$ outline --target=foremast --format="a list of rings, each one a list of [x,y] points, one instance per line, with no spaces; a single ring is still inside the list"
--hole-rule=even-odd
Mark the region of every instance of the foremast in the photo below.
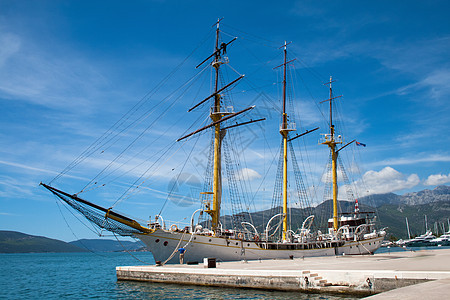
[[[216,32],[215,51],[214,59],[211,65],[215,68],[214,89],[214,104],[210,114],[212,121],[217,123],[214,127],[214,155],[213,178],[213,208],[207,211],[211,217],[211,226],[213,231],[215,231],[219,228],[220,216],[220,211],[222,191],[221,162],[221,152],[222,140],[225,135],[225,131],[221,133],[221,125],[219,121],[223,116],[221,112],[221,96],[218,92],[219,72],[220,67],[223,62],[221,60],[221,50],[219,47],[219,41],[220,29],[219,31],[220,18],[217,22]]]
[[[210,111],[210,117],[213,121],[208,125],[203,127],[176,140],[180,141],[209,128],[214,128],[213,171],[212,191],[202,192],[201,194],[212,195],[212,204],[209,198],[204,204],[207,209],[203,210],[211,216],[211,229],[215,232],[219,234],[221,229],[220,226],[220,215],[222,192],[222,179],[221,172],[222,168],[221,155],[222,141],[225,136],[227,128],[229,128],[264,120],[265,119],[254,120],[222,128],[221,123],[244,113],[254,108],[255,106],[248,107],[238,112],[228,111],[228,109],[223,109],[221,102],[222,97],[221,93],[235,85],[239,81],[245,77],[241,74],[239,77],[227,84],[219,88],[220,70],[221,65],[228,63],[227,57],[222,57],[227,52],[227,46],[237,39],[236,37],[226,43],[224,42],[220,43],[220,31],[219,27],[221,19],[216,22],[216,36],[214,52],[195,67],[198,68],[212,58],[211,66],[214,68],[214,92],[210,95],[189,109],[188,113],[203,104],[213,97],[213,105]]]

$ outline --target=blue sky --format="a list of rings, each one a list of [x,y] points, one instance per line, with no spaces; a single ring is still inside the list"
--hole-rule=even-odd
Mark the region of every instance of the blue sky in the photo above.
[[[326,106],[318,103],[329,96],[323,83],[332,75],[336,80],[334,94],[344,95],[335,104],[343,125],[337,124],[343,135],[367,144],[362,150],[353,146],[342,156],[350,158],[351,179],[360,196],[375,193],[393,192],[401,194],[450,183],[449,127],[450,38],[449,1],[378,1],[369,3],[358,1],[194,1],[134,1],[125,5],[120,1],[0,1],[0,99],[2,107],[0,122],[0,228],[67,240],[96,236],[37,184],[41,181],[49,182],[147,93],[154,91],[148,103],[149,107],[196,74],[195,66],[212,51],[212,24],[221,16],[224,41],[238,37],[229,50],[228,78],[236,78],[235,70],[247,78],[232,91],[236,111],[255,104],[257,109],[243,118],[267,117],[267,122],[248,130],[235,141],[245,141],[245,162],[238,171],[249,178],[249,190],[256,191],[257,198],[270,203],[272,179],[275,172],[270,166],[279,144],[278,124],[279,94],[279,71],[271,69],[281,63],[282,53],[278,47],[288,40],[290,58],[297,58],[291,73],[295,82],[294,107],[298,131],[317,127],[326,128]],[[202,173],[200,164],[183,165],[184,159],[192,150],[204,162],[204,136],[174,147],[170,162],[153,172],[140,196],[119,203],[117,209],[143,220],[158,213],[167,196],[169,183],[181,173],[192,186],[198,187]],[[206,105],[185,118],[186,110],[208,93],[206,85],[185,92],[163,118],[157,119],[170,108],[163,106],[139,125],[154,121],[156,125],[147,134],[146,143],[153,145],[150,155],[141,159],[147,163],[191,126],[191,131],[205,123]],[[298,143],[309,165],[305,169],[306,185],[312,190],[321,182],[327,152],[316,144],[320,136],[315,134]],[[106,151],[56,182],[56,186],[77,193],[115,153]],[[142,170],[137,167],[109,190],[98,189],[85,198],[110,207],[128,181],[132,182]],[[179,221],[197,207],[191,203],[169,202],[164,212]],[[158,91],[154,87],[189,55],[176,74]],[[354,153],[363,166],[354,172],[352,162]],[[134,127],[126,135],[125,139],[140,127]],[[263,92],[270,100],[259,97]],[[116,143],[110,150],[118,150]]]

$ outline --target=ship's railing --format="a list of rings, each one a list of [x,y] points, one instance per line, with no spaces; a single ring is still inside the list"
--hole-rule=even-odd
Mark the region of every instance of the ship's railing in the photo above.
[[[321,134],[322,136],[319,140],[319,144],[328,143],[333,141],[337,144],[342,144],[343,142],[342,136],[340,135],[334,135],[334,139],[333,136],[330,134]]]
[[[190,230],[190,224],[187,222],[173,221],[167,220],[166,219],[165,224],[168,224],[168,227],[165,229],[169,229],[171,231],[181,231],[186,230],[184,229]]]
[[[211,106],[210,109],[210,113],[213,114],[230,114],[234,113],[234,107],[232,106],[221,106],[219,112],[215,112],[215,106]]]
[[[294,122],[290,122],[286,124],[286,129],[283,129],[283,124],[280,124],[280,131],[286,130],[287,131],[296,131],[296,123]]]

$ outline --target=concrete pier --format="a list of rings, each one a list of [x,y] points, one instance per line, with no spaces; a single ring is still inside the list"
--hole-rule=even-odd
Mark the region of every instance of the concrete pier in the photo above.
[[[282,260],[270,260],[239,262],[219,262],[216,268],[204,268],[203,264],[199,265],[132,266],[116,268],[118,280],[127,280],[227,287],[249,288],[320,293],[370,295],[395,289],[401,293],[402,297],[412,289],[402,287],[418,284],[432,284],[431,280],[440,287],[444,286],[450,291],[450,248],[440,250],[426,250],[411,252],[384,253],[366,256],[309,257],[304,259]]]

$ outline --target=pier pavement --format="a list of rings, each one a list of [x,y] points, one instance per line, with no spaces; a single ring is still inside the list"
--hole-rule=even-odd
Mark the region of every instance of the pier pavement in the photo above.
[[[418,294],[414,291],[423,284],[436,286],[435,290],[439,298],[449,296],[444,291],[450,290],[450,249],[434,250],[408,251],[359,256],[309,257],[300,259],[243,261],[237,262],[218,262],[217,268],[205,268],[203,264],[197,265],[133,266],[116,268],[118,280],[128,280],[214,286],[294,291],[313,293],[351,294],[366,296],[379,293],[383,295],[398,292],[403,299],[414,299]],[[406,298],[410,293],[412,298]]]

